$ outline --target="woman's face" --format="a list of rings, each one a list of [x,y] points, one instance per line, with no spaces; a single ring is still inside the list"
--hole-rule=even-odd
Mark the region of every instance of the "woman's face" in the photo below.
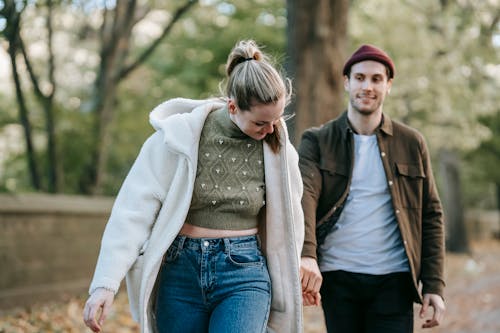
[[[277,102],[268,104],[257,104],[250,107],[250,110],[240,110],[233,99],[228,100],[228,108],[231,120],[238,126],[243,133],[256,140],[262,140],[269,134],[274,133],[274,127],[283,115],[285,106],[285,97],[281,97]]]

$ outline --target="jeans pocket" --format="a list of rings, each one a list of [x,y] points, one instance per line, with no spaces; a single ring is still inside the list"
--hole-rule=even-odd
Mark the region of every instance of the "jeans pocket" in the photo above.
[[[175,261],[178,258],[180,250],[179,249],[178,245],[175,243],[173,243],[168,249],[164,256],[163,261],[163,263],[171,263]]]
[[[237,266],[245,267],[252,266],[261,266],[265,263],[265,259],[258,247],[256,245],[251,247],[241,246],[231,246],[228,255],[228,260],[233,264]]]

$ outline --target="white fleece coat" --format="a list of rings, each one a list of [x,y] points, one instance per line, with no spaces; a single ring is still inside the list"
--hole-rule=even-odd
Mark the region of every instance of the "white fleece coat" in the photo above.
[[[90,290],[102,287],[117,291],[123,278],[127,275],[127,287],[132,315],[140,324],[142,333],[156,332],[154,318],[155,284],[163,256],[177,235],[183,224],[190,206],[197,166],[199,137],[208,113],[224,106],[222,100],[209,100],[201,101],[182,99],[173,99],[156,107],[150,114],[150,122],[157,131],[147,139],[123,184],[117,196],[103,235],[100,252]],[[302,310],[301,287],[299,279],[299,260],[303,242],[304,229],[301,205],[302,187],[297,154],[289,140],[285,125],[282,120],[282,146],[278,154],[273,153],[269,146],[264,142],[264,155],[266,194],[266,213],[258,227],[272,282],[272,294],[271,311],[268,324],[268,332],[291,333],[302,332]]]

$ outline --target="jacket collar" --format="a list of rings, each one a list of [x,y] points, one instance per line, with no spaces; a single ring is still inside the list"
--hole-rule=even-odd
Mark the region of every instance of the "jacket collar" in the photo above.
[[[349,134],[354,132],[349,122],[347,115],[347,111],[344,111],[340,117],[339,127],[343,136],[343,139],[346,140]],[[387,115],[386,114],[382,114],[382,120],[381,124],[377,130],[376,132],[382,132],[386,134],[387,135],[393,136],[393,126],[391,118]]]
[[[393,125],[392,121],[388,115],[384,114],[382,116],[382,123],[380,127],[379,128],[380,131],[386,134],[386,135],[393,136]]]

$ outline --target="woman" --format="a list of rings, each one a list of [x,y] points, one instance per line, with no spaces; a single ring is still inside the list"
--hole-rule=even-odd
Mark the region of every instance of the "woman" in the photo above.
[[[229,55],[226,66],[227,78],[225,99],[200,101],[176,99],[161,104],[150,113],[150,121],[157,131],[145,142],[118,195],[104,233],[96,269],[83,315],[86,325],[96,332],[100,331],[123,277],[127,274],[127,287],[132,314],[139,321],[142,332],[262,332],[269,331],[290,333],[302,331],[302,306],[299,276],[299,260],[303,239],[303,217],[300,204],[302,189],[297,154],[288,138],[282,115],[291,93],[289,81],[283,79],[252,40],[238,42]]]

